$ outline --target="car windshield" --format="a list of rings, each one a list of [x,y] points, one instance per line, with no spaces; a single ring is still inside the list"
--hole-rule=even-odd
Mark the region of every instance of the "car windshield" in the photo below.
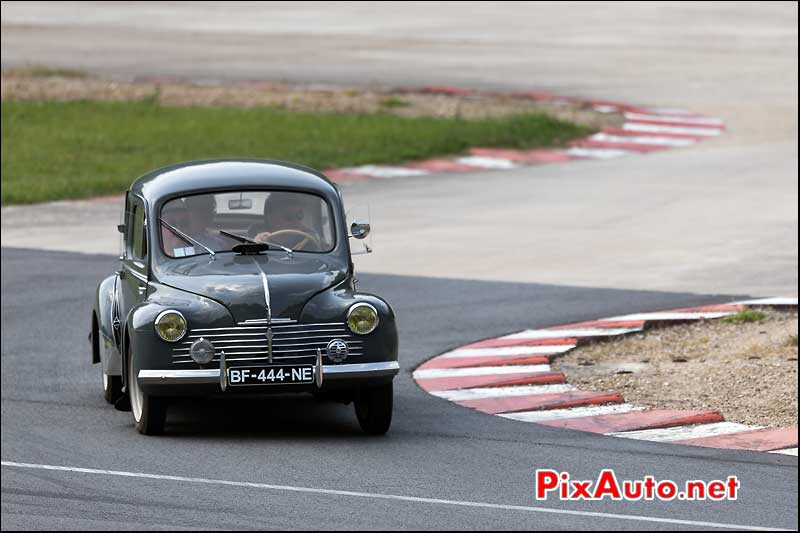
[[[163,250],[167,256],[175,258],[215,252],[229,251],[240,241],[225,232],[245,239],[303,252],[325,253],[331,251],[335,244],[333,220],[330,207],[324,199],[313,194],[282,191],[237,191],[221,193],[193,195],[170,200],[162,206],[159,223]]]

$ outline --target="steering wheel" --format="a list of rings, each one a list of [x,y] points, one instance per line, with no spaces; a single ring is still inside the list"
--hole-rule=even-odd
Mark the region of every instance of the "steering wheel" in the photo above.
[[[319,248],[321,248],[320,240],[316,237],[303,231],[294,229],[286,229],[282,230],[278,230],[270,235],[269,239],[272,240],[276,237],[280,237],[286,235],[293,235],[303,238],[290,248],[301,250],[310,242],[312,242]]]

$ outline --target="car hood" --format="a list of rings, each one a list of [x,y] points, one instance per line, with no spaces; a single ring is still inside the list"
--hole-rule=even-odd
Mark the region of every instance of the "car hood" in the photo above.
[[[237,323],[245,320],[266,318],[264,285],[261,270],[266,274],[269,290],[272,318],[283,318],[298,319],[306,302],[314,295],[343,281],[346,277],[346,273],[339,261],[327,255],[296,254],[292,257],[273,255],[250,255],[219,254],[212,260],[208,256],[172,261],[159,269],[159,280],[166,285],[213,299],[223,304],[229,309]]]

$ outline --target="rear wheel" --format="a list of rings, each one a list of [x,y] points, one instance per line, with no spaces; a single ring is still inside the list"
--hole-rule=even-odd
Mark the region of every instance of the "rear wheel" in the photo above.
[[[362,389],[358,392],[354,402],[355,412],[361,428],[365,433],[373,435],[382,435],[386,433],[391,425],[393,405],[393,383]]]
[[[138,382],[135,362],[133,354],[129,352],[128,361],[128,387],[131,409],[137,431],[146,435],[158,435],[163,433],[166,418],[167,404],[166,398],[156,397],[146,393],[141,387]]]

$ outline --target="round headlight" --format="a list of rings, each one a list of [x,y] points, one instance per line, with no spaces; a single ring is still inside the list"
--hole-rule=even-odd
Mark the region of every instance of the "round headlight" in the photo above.
[[[378,325],[379,321],[377,310],[371,305],[366,303],[357,303],[350,307],[347,317],[347,323],[350,330],[354,333],[362,335],[368,334],[375,330]]]
[[[187,330],[186,320],[180,312],[173,310],[162,311],[156,318],[155,323],[156,332],[164,340],[170,342],[175,342],[183,338]]]
[[[209,341],[203,338],[200,338],[191,345],[190,350],[190,355],[193,360],[199,364],[207,364],[212,361],[215,354],[215,350],[213,344]]]

